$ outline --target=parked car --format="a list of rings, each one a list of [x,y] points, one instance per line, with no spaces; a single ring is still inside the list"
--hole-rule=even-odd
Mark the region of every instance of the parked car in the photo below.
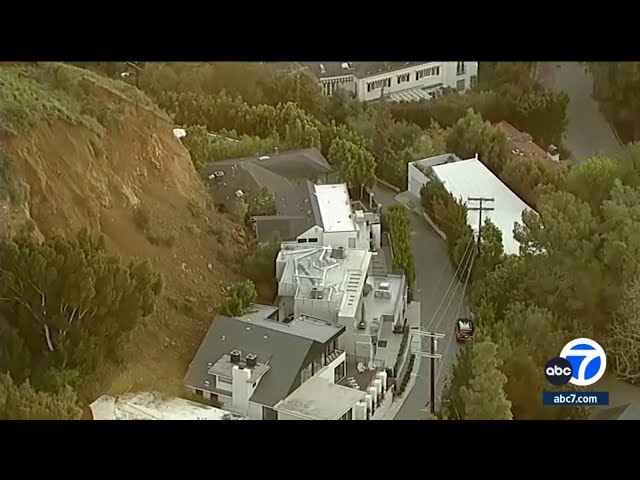
[[[455,329],[456,342],[465,342],[469,340],[472,340],[475,332],[475,326],[473,320],[466,318],[460,318],[456,320]]]

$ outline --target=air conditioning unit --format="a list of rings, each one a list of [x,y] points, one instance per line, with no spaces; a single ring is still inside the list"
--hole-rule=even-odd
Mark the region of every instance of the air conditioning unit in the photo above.
[[[390,283],[388,282],[381,282],[378,287],[381,290],[385,291],[389,291],[390,289]]]

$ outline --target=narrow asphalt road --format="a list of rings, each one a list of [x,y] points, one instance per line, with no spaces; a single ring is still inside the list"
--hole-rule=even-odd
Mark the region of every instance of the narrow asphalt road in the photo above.
[[[538,69],[538,77],[544,86],[555,91],[563,91],[568,94],[570,101],[567,112],[569,121],[566,133],[566,144],[572,153],[571,161],[578,162],[599,153],[610,154],[618,152],[621,147],[609,123],[600,112],[598,103],[592,98],[592,78],[583,65],[577,62],[540,62]]]
[[[413,244],[416,267],[416,282],[414,298],[421,303],[421,324],[423,329],[445,334],[446,337],[438,342],[437,351],[443,354],[443,358],[437,361],[436,374],[436,389],[438,399],[452,365],[456,359],[458,348],[454,335],[454,324],[458,314],[462,315],[466,314],[466,303],[459,284],[455,279],[455,272],[449,260],[446,244],[433,230],[424,219],[410,211],[413,230]],[[420,363],[415,384],[395,419],[401,420],[425,419],[425,408],[430,397],[430,360],[424,357]],[[396,193],[379,185],[374,190],[376,202],[383,204],[383,209],[397,203],[394,199]],[[425,338],[423,348],[428,351],[428,344]]]

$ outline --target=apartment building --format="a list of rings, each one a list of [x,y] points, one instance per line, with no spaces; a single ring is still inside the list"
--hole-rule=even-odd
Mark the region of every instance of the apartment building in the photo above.
[[[465,91],[474,86],[477,81],[478,69],[478,62],[319,62],[301,64],[306,68],[319,80],[325,95],[331,96],[339,89],[347,90],[362,102],[376,100],[385,97],[392,101],[411,101],[433,98],[446,88],[461,92]]]

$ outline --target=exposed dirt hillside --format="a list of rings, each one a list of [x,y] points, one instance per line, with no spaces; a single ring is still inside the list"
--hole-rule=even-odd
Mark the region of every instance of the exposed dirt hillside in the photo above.
[[[223,286],[238,276],[234,266],[243,255],[246,242],[244,230],[212,209],[207,202],[207,195],[183,145],[173,134],[171,121],[134,88],[123,83],[113,82],[78,68],[54,63],[27,67],[0,67],[0,121],[0,223],[7,234],[28,231],[37,236],[71,235],[84,226],[105,234],[109,248],[126,258],[150,258],[164,275],[166,288],[157,313],[133,334],[128,345],[123,345],[127,364],[118,369],[105,369],[89,396],[107,391],[118,393],[133,388],[152,387],[167,390],[178,390],[182,376],[212,317]]]

